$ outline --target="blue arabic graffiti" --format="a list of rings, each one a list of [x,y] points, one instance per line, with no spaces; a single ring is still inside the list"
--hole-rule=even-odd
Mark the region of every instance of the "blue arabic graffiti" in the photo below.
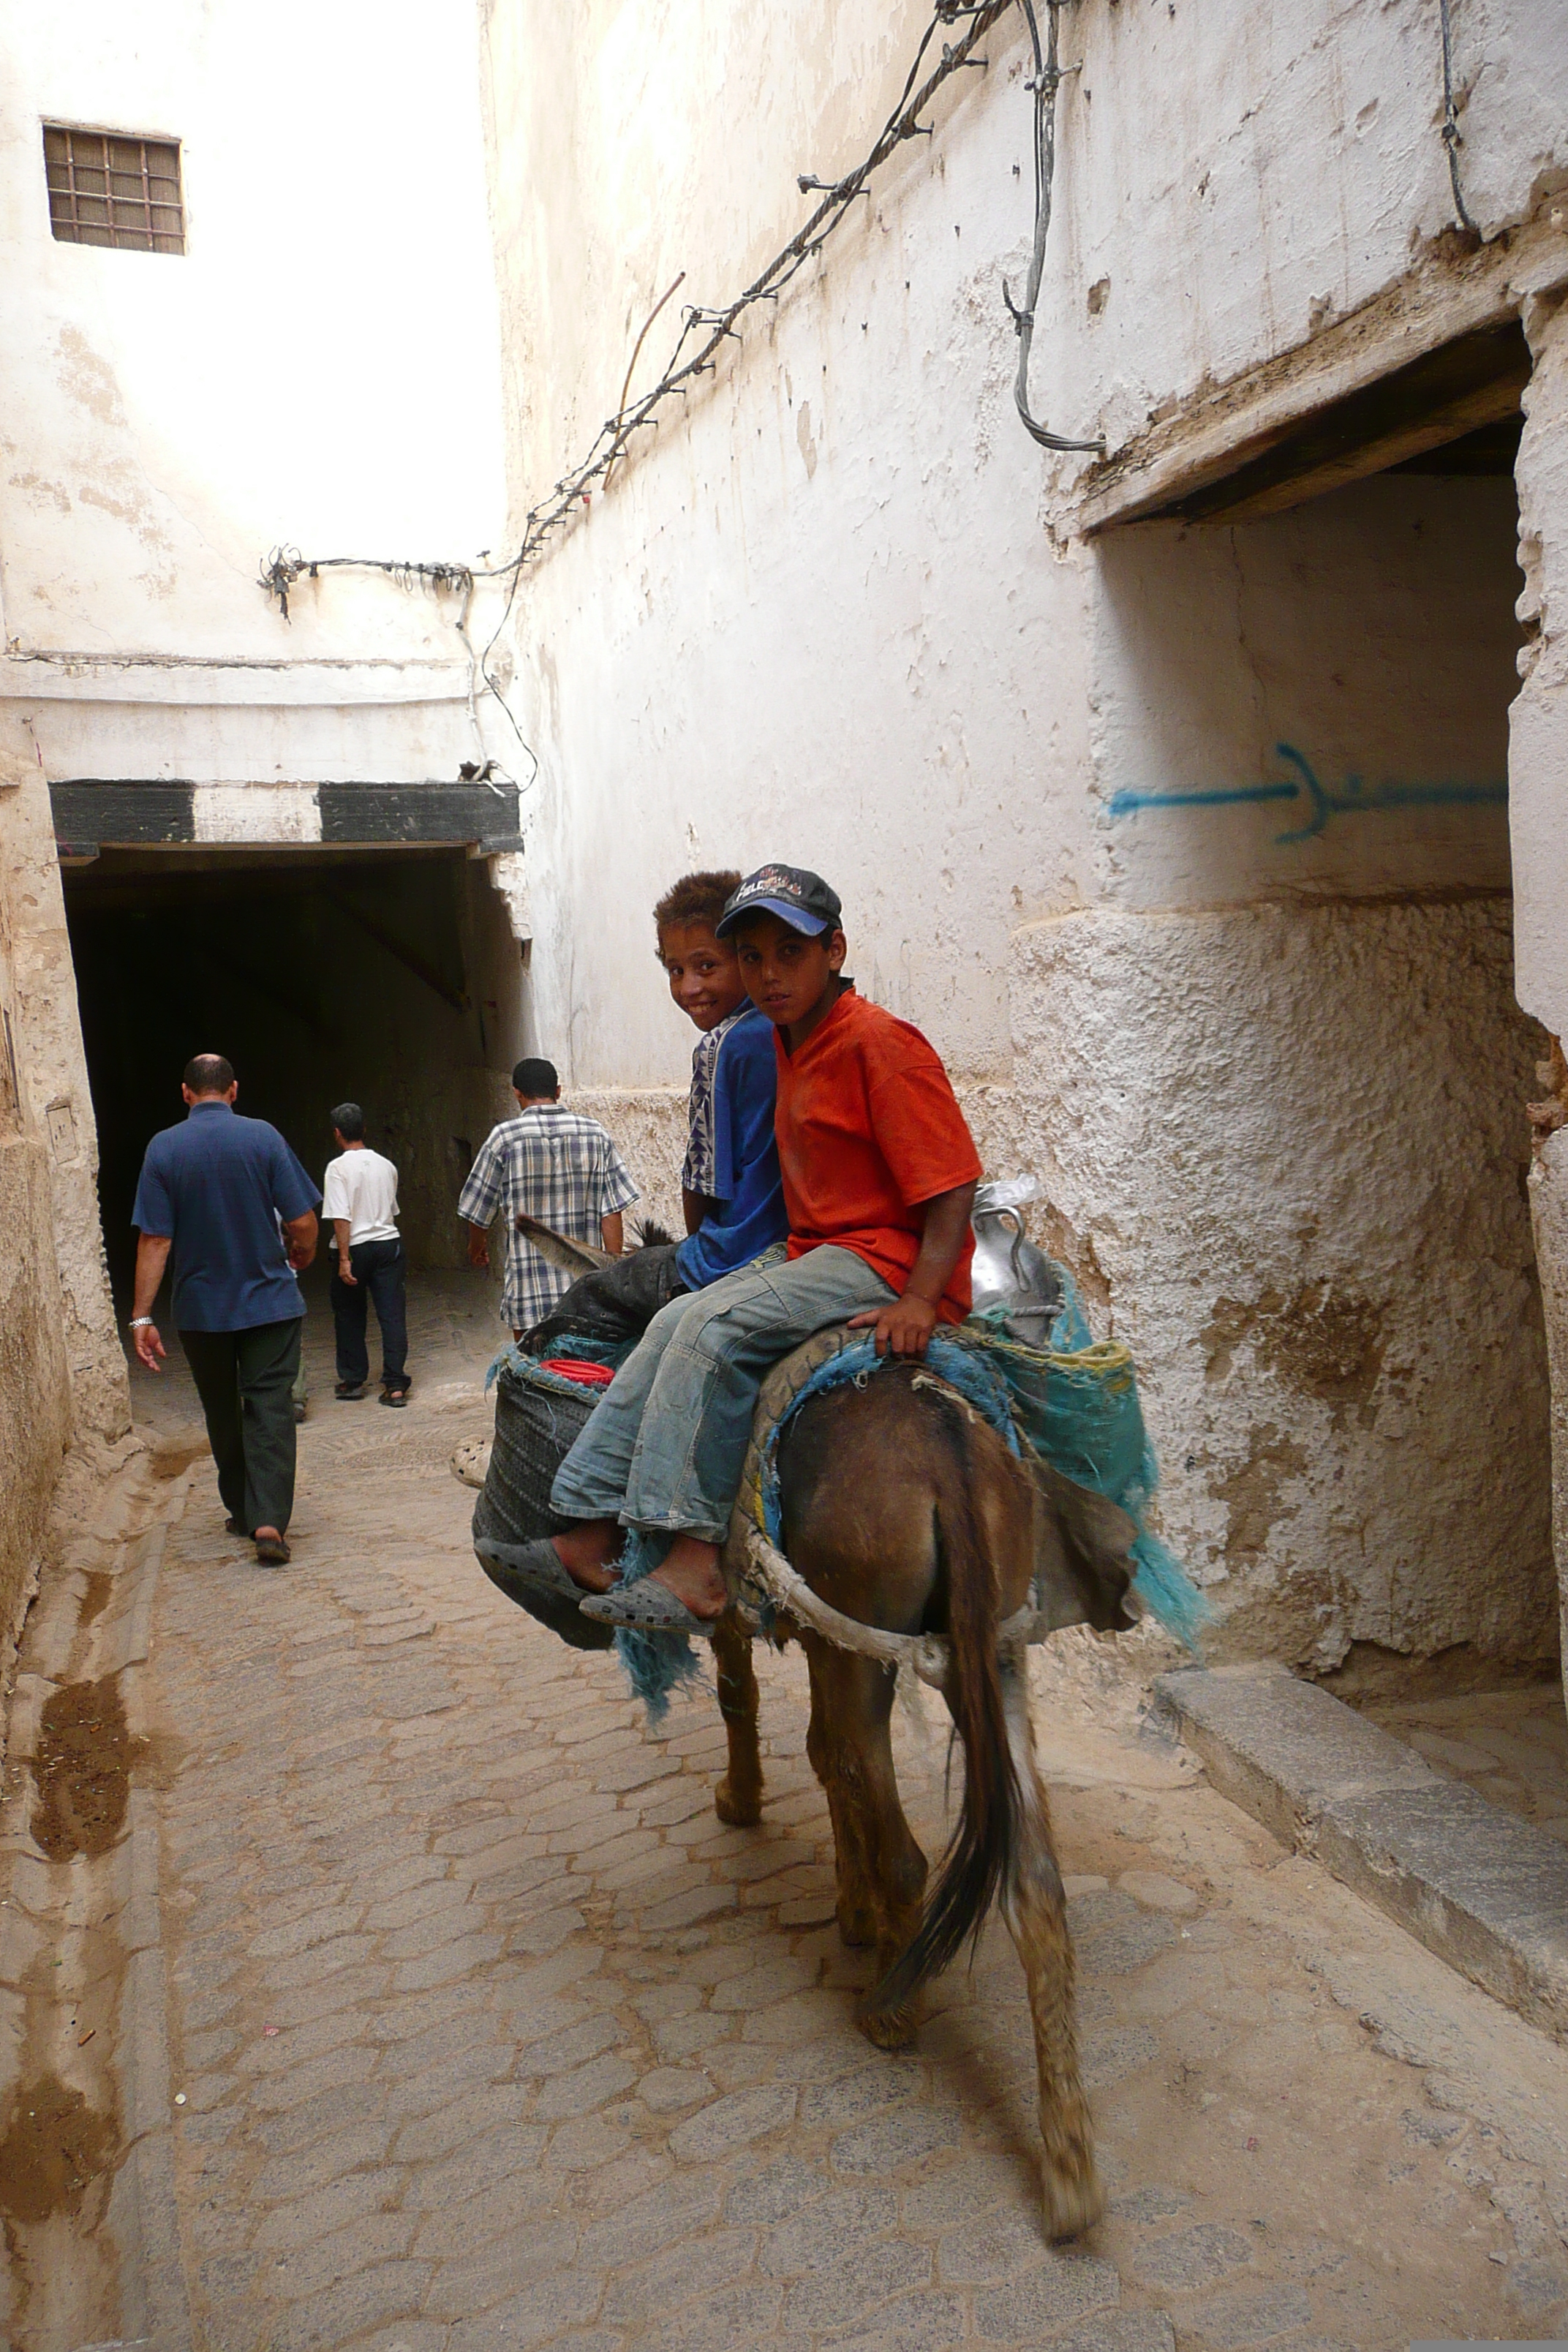
[[[1120,791],[1107,803],[1112,818],[1135,814],[1143,811],[1304,800],[1310,812],[1310,822],[1275,836],[1278,845],[1299,844],[1323,834],[1331,816],[1416,808],[1507,804],[1507,782],[1384,783],[1368,788],[1358,775],[1348,776],[1343,792],[1332,792],[1320,782],[1303,752],[1283,740],[1276,745],[1276,755],[1297,772],[1295,780],[1238,787],[1169,792]]]

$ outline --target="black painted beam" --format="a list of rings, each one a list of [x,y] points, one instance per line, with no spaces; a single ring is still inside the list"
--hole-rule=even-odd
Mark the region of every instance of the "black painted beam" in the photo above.
[[[362,781],[317,786],[322,845],[472,846],[487,853],[521,850],[516,785],[458,781],[400,785]],[[75,778],[50,784],[55,835],[62,858],[90,857],[103,845],[121,847],[174,846],[195,843],[193,782]],[[203,846],[263,849],[268,842],[249,837],[229,845],[218,840]]]
[[[489,851],[521,848],[518,832],[518,793],[515,785],[458,782],[389,785],[371,782],[323,783],[317,790],[323,843],[345,844],[467,842]]]

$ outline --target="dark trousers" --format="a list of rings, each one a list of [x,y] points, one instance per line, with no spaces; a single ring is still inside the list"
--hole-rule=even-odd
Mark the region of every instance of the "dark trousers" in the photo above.
[[[200,1398],[216,1468],[220,1495],[228,1513],[247,1535],[261,1526],[286,1531],[291,1513],[296,1473],[296,1428],[291,1391],[300,1364],[302,1317],[297,1317],[237,1331],[215,1332],[181,1330],[178,1335]]]
[[[329,1286],[335,1328],[336,1376],[339,1382],[359,1387],[368,1380],[367,1307],[374,1301],[380,1330],[383,1354],[382,1384],[395,1389],[406,1385],[406,1260],[401,1240],[375,1240],[352,1245],[349,1259],[355,1283],[346,1286],[334,1270]]]

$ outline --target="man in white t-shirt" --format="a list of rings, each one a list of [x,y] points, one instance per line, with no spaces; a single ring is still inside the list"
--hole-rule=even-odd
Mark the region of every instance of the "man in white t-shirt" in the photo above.
[[[345,1101],[331,1113],[340,1154],[325,1170],[321,1218],[334,1234],[336,1265],[330,1286],[336,1340],[336,1398],[346,1401],[362,1400],[369,1375],[366,1308],[373,1299],[381,1333],[383,1358],[381,1403],[402,1408],[407,1398],[405,1256],[398,1231],[397,1171],[394,1163],[364,1144],[364,1117],[359,1105]]]

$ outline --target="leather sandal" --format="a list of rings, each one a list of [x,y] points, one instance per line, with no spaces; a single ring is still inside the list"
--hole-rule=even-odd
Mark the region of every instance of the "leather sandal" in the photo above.
[[[672,1632],[710,1638],[718,1620],[700,1618],[653,1576],[648,1576],[631,1585],[620,1585],[609,1592],[584,1597],[579,1603],[580,1613],[596,1622],[644,1633]]]

